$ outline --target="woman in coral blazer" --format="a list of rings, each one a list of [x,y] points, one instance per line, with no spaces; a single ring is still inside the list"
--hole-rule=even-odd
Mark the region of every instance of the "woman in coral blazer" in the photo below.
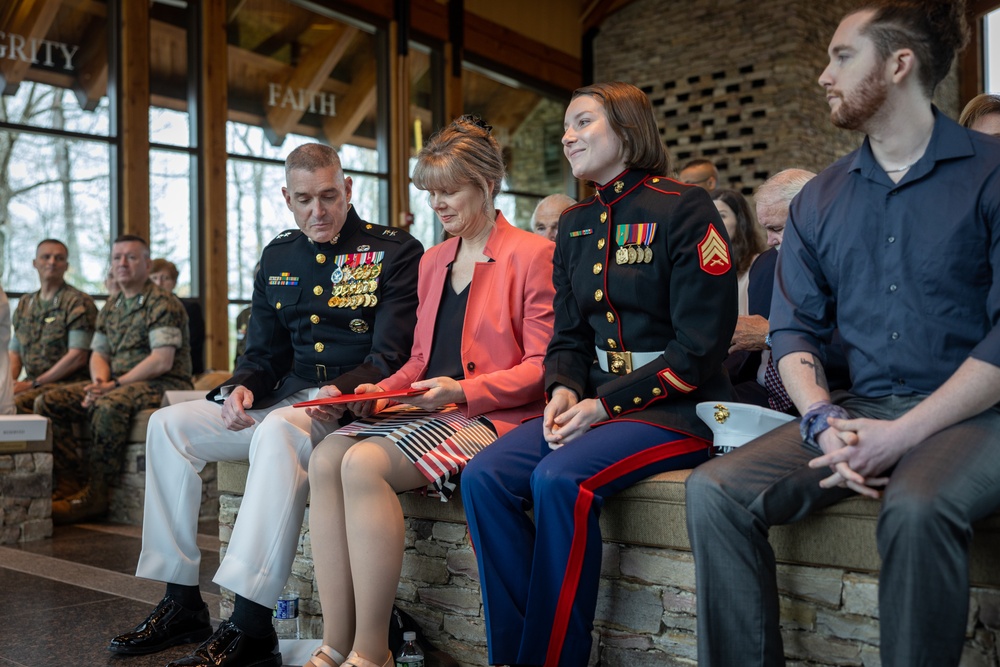
[[[388,623],[402,565],[405,529],[397,492],[430,486],[446,501],[455,489],[454,478],[473,456],[527,417],[544,410],[543,360],[553,329],[552,257],[555,245],[546,239],[511,226],[493,204],[505,171],[500,147],[481,120],[463,116],[433,138],[419,155],[412,182],[429,193],[429,203],[452,238],[424,253],[419,270],[417,325],[410,359],[397,373],[375,385],[363,385],[355,391],[365,393],[417,388],[427,393],[401,398],[406,403],[390,405],[385,399],[347,405],[360,419],[322,440],[312,455],[309,471],[311,486],[310,531],[324,621],[324,643],[311,658],[309,666],[388,667],[394,660],[388,642]],[[328,408],[309,408],[315,419],[339,418],[339,412]]]

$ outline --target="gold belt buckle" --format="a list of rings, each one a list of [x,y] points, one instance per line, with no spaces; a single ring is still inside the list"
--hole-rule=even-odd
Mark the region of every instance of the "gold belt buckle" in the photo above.
[[[612,352],[607,352],[609,364],[609,371],[614,374],[619,375],[627,375],[633,370],[631,353],[626,351],[616,351]]]

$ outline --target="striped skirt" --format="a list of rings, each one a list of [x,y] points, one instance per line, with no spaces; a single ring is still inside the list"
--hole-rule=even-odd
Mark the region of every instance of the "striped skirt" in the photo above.
[[[453,480],[475,454],[497,439],[497,433],[486,416],[466,417],[453,403],[433,411],[406,405],[396,405],[369,417],[363,418],[337,430],[335,434],[356,437],[383,437],[394,443],[425,477],[443,502],[448,500],[457,487]]]

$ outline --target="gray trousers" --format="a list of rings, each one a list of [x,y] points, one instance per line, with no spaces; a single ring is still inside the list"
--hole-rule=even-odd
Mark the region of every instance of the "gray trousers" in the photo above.
[[[958,666],[963,646],[969,599],[968,558],[973,522],[1000,508],[1000,412],[993,409],[944,430],[908,451],[891,472],[877,526],[877,543],[882,562],[879,585],[882,666],[889,667]],[[830,469],[812,470],[806,465],[820,450],[803,447],[796,420],[696,469],[687,480],[687,526],[696,564],[698,657],[700,667],[784,665],[774,553],[768,541],[769,527],[793,522],[854,493],[844,488],[820,489],[819,481],[830,474]],[[838,401],[853,416],[892,419],[911,409],[920,397],[846,398]]]

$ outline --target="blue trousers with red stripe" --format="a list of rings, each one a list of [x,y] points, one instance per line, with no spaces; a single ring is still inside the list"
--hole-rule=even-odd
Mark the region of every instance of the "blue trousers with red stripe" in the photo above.
[[[670,470],[691,468],[707,460],[710,450],[708,442],[646,423],[615,421],[599,426],[557,450],[550,450],[542,435],[542,419],[535,419],[506,434],[474,457],[462,472],[460,488],[478,565],[484,606],[490,664],[544,665],[548,667],[581,667],[587,665],[600,575],[602,544],[598,519],[605,498],[650,475]],[[534,509],[534,523],[525,512]]]

